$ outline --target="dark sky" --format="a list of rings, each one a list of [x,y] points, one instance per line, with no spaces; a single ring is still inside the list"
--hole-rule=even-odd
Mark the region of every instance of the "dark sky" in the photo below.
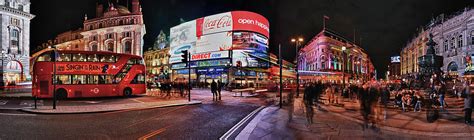
[[[266,17],[270,22],[270,50],[276,54],[278,44],[282,44],[283,50],[295,50],[289,42],[291,37],[302,36],[307,41],[322,30],[322,17],[327,14],[330,18],[327,22],[327,27],[345,36],[349,39],[353,39],[353,31],[356,30],[356,43],[360,43],[369,54],[379,74],[386,70],[390,56],[398,55],[401,49],[415,34],[420,26],[427,25],[431,18],[444,13],[448,14],[461,10],[465,7],[474,6],[474,2],[470,0],[284,0],[156,0],[141,0],[147,33],[145,37],[146,47],[150,46],[160,30],[164,30],[168,35],[169,28],[178,24],[180,18],[191,20],[208,15],[235,10],[244,10],[256,12]],[[31,39],[32,49],[49,39],[53,39],[57,34],[66,31],[81,28],[85,13],[90,18],[95,17],[95,6],[97,2],[107,3],[107,0],[31,0],[32,4],[31,13],[37,16],[31,22]],[[294,60],[294,51],[283,51],[284,58],[288,60]],[[128,2],[125,0],[119,0],[124,5]]]

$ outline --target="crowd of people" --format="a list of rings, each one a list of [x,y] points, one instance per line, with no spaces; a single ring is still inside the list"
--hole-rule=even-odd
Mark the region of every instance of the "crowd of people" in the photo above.
[[[344,104],[343,100],[348,100],[354,102],[359,102],[361,113],[364,119],[364,128],[368,128],[370,123],[375,128],[377,122],[386,119],[386,112],[389,104],[393,104],[393,107],[400,108],[403,113],[411,109],[414,112],[421,112],[423,107],[433,106],[434,109],[445,110],[448,106],[445,100],[447,89],[446,84],[442,82],[434,85],[429,90],[425,90],[405,88],[399,85],[390,84],[382,82],[370,82],[363,84],[350,84],[345,86],[341,84],[337,84],[316,82],[317,83],[305,83],[303,100],[305,105],[305,111],[307,119],[307,123],[311,125],[314,112],[313,107],[320,104],[333,105],[337,105]],[[455,90],[456,95],[461,96],[464,100],[465,123],[470,125],[472,121],[471,120],[472,109],[474,104],[473,101],[474,96],[473,91],[471,91],[473,84],[469,81],[464,81],[462,88],[458,91]],[[394,99],[392,103],[391,99]]]

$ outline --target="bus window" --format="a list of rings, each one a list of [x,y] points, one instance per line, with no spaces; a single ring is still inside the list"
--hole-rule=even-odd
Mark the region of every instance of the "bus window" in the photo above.
[[[87,61],[90,62],[99,62],[99,58],[97,54],[92,54],[87,56]]]
[[[71,59],[75,62],[85,62],[86,60],[85,55],[83,54],[73,54],[72,58],[74,59]]]
[[[133,80],[132,79],[131,84],[145,84],[145,76],[142,74],[137,74]]]
[[[46,53],[42,54],[42,55],[38,57],[37,61],[40,62],[47,62],[51,61],[51,58],[49,53]]]
[[[127,62],[127,64],[135,65],[136,64],[142,64],[140,65],[144,64],[143,61],[144,60],[139,59],[129,59]]]
[[[88,82],[86,83],[89,84],[99,84],[99,79],[98,75],[87,75]]]
[[[112,82],[112,77],[114,76],[106,75],[99,75],[98,78],[99,84],[111,84]]]
[[[56,78],[57,84],[61,85],[62,84],[71,84],[71,76],[69,75],[56,75]]]
[[[73,84],[87,84],[86,81],[86,75],[72,75],[72,78]]]
[[[69,54],[61,53],[57,61],[62,62],[67,62],[71,61],[71,54]]]
[[[100,60],[100,62],[106,62],[115,63],[116,61],[116,57],[111,55],[103,55]]]

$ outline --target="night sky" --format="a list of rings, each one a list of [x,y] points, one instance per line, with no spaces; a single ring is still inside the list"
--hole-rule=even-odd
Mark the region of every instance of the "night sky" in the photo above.
[[[474,6],[474,2],[470,0],[285,0],[169,0],[140,0],[147,32],[145,36],[145,48],[150,47],[161,29],[169,35],[169,28],[179,24],[179,19],[182,18],[187,21],[209,15],[236,10],[243,10],[256,12],[266,17],[270,22],[270,50],[276,54],[278,44],[281,44],[284,50],[294,50],[294,45],[290,44],[290,38],[300,36],[308,41],[322,30],[322,17],[327,14],[330,18],[327,22],[327,27],[339,33],[352,40],[354,29],[356,34],[356,43],[361,45],[369,54],[380,76],[386,70],[390,56],[399,55],[400,50],[417,32],[418,28],[427,24],[431,19],[443,13],[450,14],[470,6]],[[31,13],[37,16],[31,22],[31,51],[49,39],[53,39],[57,34],[82,27],[82,22],[86,13],[90,19],[95,16],[95,6],[97,2],[107,4],[108,0],[32,0]],[[283,55],[286,60],[294,60],[295,51],[283,51]],[[126,6],[127,0],[120,0],[119,3]],[[114,2],[118,0],[109,0]]]

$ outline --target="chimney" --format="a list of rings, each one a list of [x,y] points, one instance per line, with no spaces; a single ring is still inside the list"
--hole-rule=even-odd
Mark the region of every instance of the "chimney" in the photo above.
[[[139,0],[132,0],[132,13],[135,14],[140,14],[141,12],[140,7]]]
[[[103,4],[98,4],[97,2],[96,13],[96,18],[102,17],[103,15],[104,9],[103,8]]]

